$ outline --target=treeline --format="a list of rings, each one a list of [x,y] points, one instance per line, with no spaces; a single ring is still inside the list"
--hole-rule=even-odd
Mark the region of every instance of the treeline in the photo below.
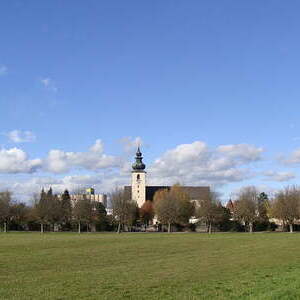
[[[121,229],[128,230],[135,225],[136,220],[139,220],[140,224],[149,225],[153,219],[158,222],[158,229],[170,232],[174,229],[177,230],[188,230],[193,231],[202,226],[204,230],[210,233],[214,230],[217,231],[273,231],[278,228],[283,231],[298,229],[300,222],[300,188],[296,187],[288,187],[283,190],[278,192],[271,200],[266,193],[259,193],[257,189],[253,186],[242,188],[234,200],[230,200],[226,206],[222,205],[217,193],[211,191],[206,199],[192,201],[187,193],[184,192],[180,185],[174,185],[170,190],[164,189],[157,191],[154,197],[154,201],[146,201],[142,207],[138,210],[136,203],[130,199],[130,194],[123,190],[117,190],[112,195],[112,202],[115,220],[118,222],[118,233]]]
[[[138,231],[142,230],[155,231],[194,231],[201,228],[210,233],[214,231],[252,231],[275,230],[279,225],[281,230],[288,230],[292,232],[299,229],[300,219],[300,188],[296,186],[288,187],[280,191],[271,199],[264,193],[259,193],[255,187],[244,187],[234,199],[229,201],[225,207],[221,202],[217,193],[211,191],[206,199],[192,200],[180,185],[175,185],[169,189],[163,189],[156,192],[153,201],[146,201],[140,209],[132,199],[130,193],[123,189],[118,189],[112,192],[110,196],[113,214],[108,215],[102,203],[93,200],[87,195],[82,195],[73,202],[67,190],[60,196],[53,194],[51,187],[46,193],[44,189],[31,206],[13,201],[10,191],[0,192],[0,225],[3,231],[13,230],[48,231],[93,231]]]
[[[68,189],[60,196],[54,195],[51,188],[46,193],[43,189],[39,196],[35,197],[33,205],[30,206],[24,203],[19,203],[12,200],[12,196],[10,192],[0,192],[0,224],[4,232],[11,230],[24,230],[35,231],[40,230],[41,232],[48,231],[76,231],[81,232],[81,230],[90,231],[105,231],[114,229],[114,223],[111,216],[107,216],[106,210],[102,203],[96,201],[92,201],[88,195],[83,195],[72,204]]]
[[[267,215],[268,199],[265,193],[260,194],[253,188],[247,188],[239,195],[238,200],[231,202],[233,207],[224,207],[215,192],[210,192],[206,199],[198,200],[193,201],[180,185],[175,185],[170,189],[163,189],[156,192],[153,201],[146,201],[139,211],[135,202],[131,200],[130,193],[123,190],[118,190],[113,193],[111,197],[115,220],[118,222],[118,233],[121,229],[130,230],[133,225],[134,227],[138,214],[140,223],[145,226],[149,225],[153,219],[159,224],[156,229],[170,232],[173,230],[185,230],[194,231],[202,225],[207,232],[218,231],[243,231],[247,230],[252,231],[254,223],[257,230],[272,230],[275,226],[270,223]]]
[[[241,190],[236,201],[232,202],[232,207],[231,209],[233,218],[239,221],[246,226],[251,233],[256,224],[263,224],[268,225],[269,229],[273,229],[279,226],[281,231],[288,231],[292,232],[300,229],[300,187],[296,186],[289,186],[277,192],[273,198],[269,199],[265,193],[259,193],[255,187],[246,187]]]

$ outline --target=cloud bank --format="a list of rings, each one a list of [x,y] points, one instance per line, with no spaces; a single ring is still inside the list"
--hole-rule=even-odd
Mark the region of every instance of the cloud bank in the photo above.
[[[245,180],[254,176],[253,172],[247,166],[251,163],[261,160],[261,155],[264,149],[245,144],[227,145],[223,145],[216,148],[209,148],[203,141],[197,141],[190,144],[182,144],[164,153],[160,158],[156,159],[149,172],[153,174],[153,182],[160,184],[167,179],[168,184],[179,182],[192,185],[201,184],[223,184]]]
[[[24,193],[28,194],[40,190],[42,186],[52,186],[58,193],[67,188],[72,191],[87,186],[94,186],[98,192],[108,192],[117,186],[121,186],[130,183],[130,174],[134,151],[137,145],[142,143],[141,138],[126,138],[121,141],[123,148],[120,155],[110,155],[105,152],[103,142],[99,139],[85,151],[79,152],[66,151],[62,149],[50,149],[45,158],[32,158],[23,150],[16,147],[9,149],[0,149],[0,174],[36,174],[21,180],[10,177],[0,180],[0,189],[6,188],[9,181],[9,187],[13,186],[15,191],[20,194]],[[207,185],[220,186],[231,183],[240,182],[262,175],[264,180],[276,182],[283,182],[296,178],[293,172],[255,171],[256,163],[263,160],[264,149],[251,144],[240,144],[220,145],[216,147],[209,147],[204,141],[196,141],[189,144],[181,144],[165,152],[149,164],[146,158],[149,185],[169,185],[178,182],[188,185]],[[16,142],[25,137],[23,132],[14,135]],[[293,162],[298,162],[295,152]]]
[[[101,169],[112,168],[121,166],[121,162],[119,157],[108,155],[103,152],[104,150],[103,144],[101,140],[96,140],[95,144],[91,146],[89,150],[85,152],[67,152],[60,150],[50,150],[47,157],[44,161],[44,170],[55,173],[64,173],[68,172],[73,168],[80,168],[88,170],[96,171]]]

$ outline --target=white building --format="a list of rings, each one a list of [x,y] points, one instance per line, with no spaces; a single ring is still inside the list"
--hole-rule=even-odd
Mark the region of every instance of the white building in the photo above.
[[[107,208],[107,195],[105,194],[96,194],[88,193],[86,194],[70,194],[71,201],[73,206],[74,206],[75,202],[80,199],[83,199],[84,197],[93,201],[99,202],[102,203],[105,208]]]

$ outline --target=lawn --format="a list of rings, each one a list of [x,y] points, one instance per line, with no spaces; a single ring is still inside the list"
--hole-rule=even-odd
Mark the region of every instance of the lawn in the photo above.
[[[43,235],[38,233],[0,233],[0,299],[146,299],[300,299],[300,234],[278,233],[257,233],[253,234],[241,233],[208,234],[184,233],[162,234],[158,233],[104,234],[48,233]]]

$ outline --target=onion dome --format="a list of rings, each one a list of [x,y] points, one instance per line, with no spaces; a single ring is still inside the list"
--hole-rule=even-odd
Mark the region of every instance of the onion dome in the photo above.
[[[143,160],[142,154],[139,147],[138,148],[136,153],[135,162],[132,166],[133,170],[136,171],[142,171],[144,170],[146,166],[145,165],[142,161],[142,158]]]

